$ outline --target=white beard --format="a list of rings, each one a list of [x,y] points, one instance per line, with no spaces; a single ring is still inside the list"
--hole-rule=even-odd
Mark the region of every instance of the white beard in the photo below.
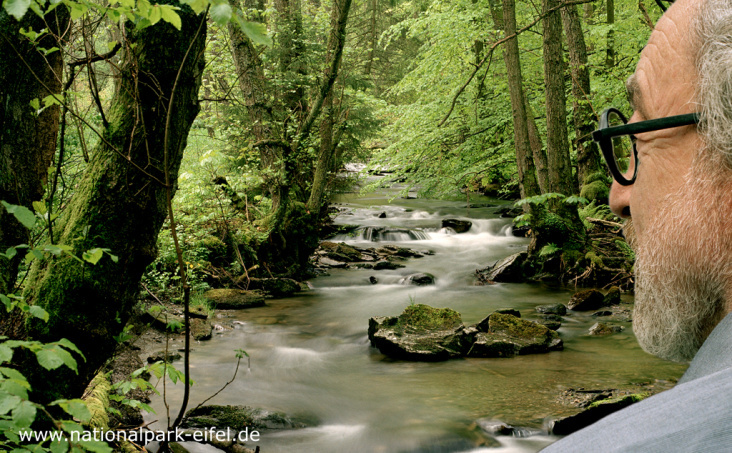
[[[678,193],[670,195],[660,202],[658,214],[640,238],[636,237],[632,222],[628,221],[625,228],[626,238],[636,253],[635,276],[635,302],[633,328],[639,343],[644,350],[659,357],[680,362],[690,361],[716,325],[726,313],[725,290],[732,280],[731,266],[732,254],[730,227],[730,194],[711,180],[694,177],[702,172],[692,171]]]

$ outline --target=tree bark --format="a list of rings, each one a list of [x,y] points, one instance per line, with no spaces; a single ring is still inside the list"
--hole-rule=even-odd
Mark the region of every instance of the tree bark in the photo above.
[[[58,225],[57,243],[71,245],[76,256],[94,247],[108,248],[119,258],[117,263],[105,256],[95,265],[82,264],[70,257],[61,257],[34,264],[24,295],[29,302],[43,307],[50,315],[49,322],[27,321],[28,333],[35,339],[46,341],[68,338],[83,352],[87,360],[79,362],[78,376],[69,371],[56,370],[51,384],[44,370],[34,369],[30,373],[34,389],[44,389],[40,402],[62,397],[78,397],[89,380],[115,350],[116,342],[113,336],[119,334],[128,320],[139,290],[139,281],[146,267],[156,256],[158,234],[167,215],[166,171],[174,193],[181,159],[191,125],[199,110],[198,94],[203,70],[206,29],[205,18],[194,14],[187,6],[177,4],[182,26],[181,32],[163,22],[141,30],[127,29],[128,43],[120,73],[120,88],[113,98],[108,116],[109,124],[103,134],[104,138],[96,148],[75,194]]]
[[[540,190],[537,179],[529,135],[528,121],[519,53],[518,37],[506,41],[504,45],[504,58],[506,66],[513,117],[515,148],[521,197],[525,198],[540,194]],[[510,36],[516,34],[515,0],[503,0],[503,23],[505,36]]]
[[[577,153],[577,175],[581,187],[588,176],[601,171],[601,165],[597,144],[591,139],[591,134],[595,127],[596,119],[589,102],[591,90],[587,56],[587,50],[583,34],[581,21],[576,6],[567,6],[561,10],[562,21],[566,37],[570,60],[570,68],[572,80],[573,110],[573,117],[576,134],[575,142]]]
[[[568,143],[564,78],[565,71],[562,44],[562,31],[560,15],[557,11],[545,17],[543,23],[543,47],[544,77],[546,89],[547,145],[548,177],[548,190],[566,195],[576,194],[578,190],[576,181],[573,177]],[[558,0],[543,0],[544,12],[558,5]]]
[[[330,84],[321,102],[324,110],[320,128],[320,137],[321,141],[310,195],[307,205],[308,210],[312,213],[317,215],[320,211],[329,173],[334,170],[335,152],[338,142],[333,140],[334,113],[333,108],[333,94],[332,87],[337,77],[346,37],[346,25],[351,4],[351,0],[334,0],[333,8],[331,12],[331,31],[328,41],[326,55],[326,63],[323,76],[325,84]],[[320,101],[316,100],[314,107]],[[323,86],[321,94],[325,91]]]
[[[30,105],[31,100],[36,99],[43,105],[42,99],[52,94],[58,95],[62,92],[63,62],[62,52],[58,50],[45,56],[38,48],[64,48],[62,34],[67,32],[69,13],[65,6],[61,5],[48,14],[44,21],[30,11],[19,21],[7,14],[4,9],[0,9],[0,200],[33,209],[32,202],[42,200],[49,167],[55,154],[59,122],[60,107],[54,104],[38,115]],[[29,242],[29,231],[17,221],[13,215],[7,214],[4,208],[0,208],[0,251],[4,252],[9,247]],[[17,275],[20,256],[12,260],[0,259],[0,293],[6,294],[12,291]],[[19,33],[20,28],[39,30],[48,29],[35,45]]]

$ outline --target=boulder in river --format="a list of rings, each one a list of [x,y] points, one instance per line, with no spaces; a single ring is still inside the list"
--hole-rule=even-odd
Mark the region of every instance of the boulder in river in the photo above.
[[[590,327],[589,331],[590,335],[601,336],[609,335],[615,333],[622,332],[625,328],[622,326],[614,325],[602,323],[596,323]]]
[[[449,308],[434,308],[423,304],[409,305],[399,317],[374,317],[369,320],[369,326],[368,335],[372,345],[388,356],[400,359],[424,361],[439,361],[460,356],[464,348],[461,317],[459,313]]]
[[[327,257],[333,260],[341,262],[352,262],[361,260],[361,252],[355,248],[344,243],[336,243],[328,241],[324,241],[320,245],[321,250],[325,251]]]
[[[603,306],[619,305],[621,301],[621,294],[619,286],[612,286],[605,295],[603,299]]]
[[[578,414],[554,421],[552,429],[553,434],[558,435],[567,435],[579,430],[591,424],[612,413],[624,408],[649,396],[647,393],[640,393],[621,396],[614,398],[610,398],[598,401],[591,404],[583,411]]]
[[[405,267],[406,266],[386,260],[376,262],[373,266],[373,269],[376,270],[392,270]]]
[[[527,252],[520,252],[498,261],[493,265],[476,271],[478,279],[482,282],[519,282],[523,281],[523,264],[527,256]]]
[[[258,291],[249,291],[234,289],[220,288],[222,289],[213,289],[205,292],[203,295],[211,304],[213,308],[220,309],[240,309],[264,306],[265,300],[264,295]]]
[[[248,281],[251,289],[260,289],[274,297],[280,298],[289,297],[300,291],[302,289],[299,283],[295,280],[287,278],[253,278]]]
[[[435,282],[435,278],[432,274],[426,273],[418,273],[409,275],[402,280],[403,283],[408,284],[419,286],[433,285]]]
[[[227,428],[236,431],[242,431],[248,428],[252,429],[281,429],[304,428],[306,424],[290,419],[284,414],[259,408],[252,408],[248,406],[234,405],[206,405],[187,411],[182,427],[195,428],[210,428],[214,427],[220,430]]]
[[[556,304],[542,305],[535,307],[535,309],[538,313],[547,314],[551,314],[561,316],[567,315],[567,308],[564,304],[560,304]]]
[[[545,326],[534,322],[523,320],[512,315],[495,312],[475,326],[466,327],[462,324],[460,314],[448,308],[439,309],[420,304],[410,306],[398,317],[378,317],[369,319],[369,336],[372,345],[386,355],[400,359],[426,361],[439,361],[461,356],[474,357],[512,357],[518,355],[547,352],[562,349],[563,345],[559,335]]]
[[[441,228],[451,228],[457,233],[463,233],[469,231],[472,226],[472,222],[467,220],[451,219],[443,219],[441,223]]]
[[[586,311],[597,310],[604,306],[604,296],[600,291],[592,289],[578,292],[573,295],[567,305],[570,310],[579,311]]]
[[[562,341],[557,333],[543,325],[518,318],[512,315],[495,312],[477,325],[478,333],[475,334],[475,340],[469,350],[467,355],[471,357],[510,357],[527,354],[548,352],[552,350],[560,350],[564,347]]]

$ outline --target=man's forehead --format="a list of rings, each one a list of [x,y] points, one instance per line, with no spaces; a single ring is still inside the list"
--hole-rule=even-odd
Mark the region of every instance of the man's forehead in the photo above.
[[[634,75],[627,80],[626,88],[632,108],[646,119],[684,113],[690,109],[689,104],[693,101],[695,89],[696,76],[690,32],[691,20],[696,11],[695,0],[679,0],[662,16],[643,51]]]

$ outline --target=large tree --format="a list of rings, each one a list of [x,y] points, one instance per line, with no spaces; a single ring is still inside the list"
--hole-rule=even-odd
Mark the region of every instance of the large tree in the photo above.
[[[194,14],[187,6],[176,4],[181,21],[180,31],[164,21],[140,30],[128,21],[118,87],[106,115],[108,123],[72,199],[55,228],[53,241],[60,246],[69,246],[78,257],[91,248],[106,248],[119,259],[104,257],[94,267],[67,256],[36,262],[26,283],[25,297],[28,303],[42,306],[50,315],[48,323],[31,320],[26,325],[28,335],[44,342],[64,337],[76,344],[87,359],[80,361],[78,376],[68,372],[49,381],[42,369],[30,369],[29,374],[42,402],[61,397],[79,396],[91,377],[110,356],[116,347],[114,336],[121,332],[129,317],[139,289],[140,278],[147,265],[156,257],[157,236],[167,215],[171,198],[175,191],[178,171],[190,127],[199,110],[198,94],[204,63],[203,56],[206,34],[206,17]]]
[[[42,18],[32,13],[26,14],[19,22],[0,7],[0,200],[31,209],[33,201],[41,201],[44,194],[44,186],[56,148],[60,108],[54,104],[38,113],[30,104],[35,99],[40,107],[44,98],[61,93],[63,74],[63,58],[60,50],[47,53],[51,48],[63,49],[68,36],[69,10],[62,4]],[[4,252],[9,247],[30,243],[28,229],[0,207],[0,251]],[[0,294],[12,293],[17,274],[20,255],[10,260],[0,257]],[[38,31],[41,35],[34,41],[20,33],[21,29]]]

